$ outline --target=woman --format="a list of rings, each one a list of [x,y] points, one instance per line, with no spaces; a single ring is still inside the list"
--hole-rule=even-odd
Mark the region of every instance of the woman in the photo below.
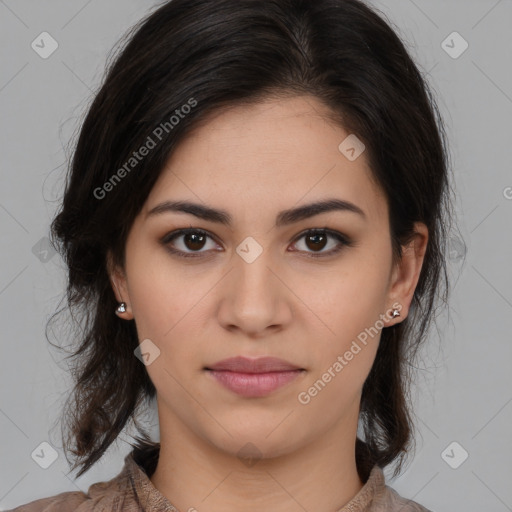
[[[112,65],[85,118],[75,149],[61,209],[52,224],[52,235],[69,268],[68,302],[76,317],[80,344],[74,354],[76,385],[67,407],[65,445],[81,475],[92,467],[132,419],[140,432],[120,474],[108,482],[93,484],[87,493],[67,492],[16,508],[21,511],[252,511],[428,511],[424,506],[400,496],[384,483],[383,468],[393,463],[398,475],[413,442],[411,411],[408,403],[409,369],[430,325],[441,286],[448,295],[445,249],[450,210],[447,154],[443,124],[430,90],[396,34],[380,15],[358,0],[173,0],[162,5],[138,26]],[[156,397],[161,440],[155,442],[137,421],[137,413]]]

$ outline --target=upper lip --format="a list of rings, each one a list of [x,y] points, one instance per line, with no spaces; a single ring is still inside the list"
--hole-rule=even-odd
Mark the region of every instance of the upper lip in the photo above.
[[[293,364],[281,359],[272,357],[262,357],[253,359],[239,356],[237,357],[229,358],[218,362],[213,365],[207,366],[206,369],[210,370],[239,372],[242,373],[262,373],[299,370],[303,369]]]

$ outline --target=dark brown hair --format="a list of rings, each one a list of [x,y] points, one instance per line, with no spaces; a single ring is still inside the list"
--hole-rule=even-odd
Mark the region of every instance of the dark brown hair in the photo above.
[[[286,95],[312,95],[325,104],[337,122],[364,142],[373,178],[385,193],[390,213],[389,221],[395,262],[401,257],[401,247],[412,238],[414,221],[424,222],[430,231],[427,251],[409,316],[404,321],[383,329],[376,359],[362,390],[360,422],[365,437],[356,441],[356,456],[359,474],[365,481],[373,464],[383,467],[395,461],[397,475],[413,440],[408,393],[412,363],[437,309],[436,298],[448,298],[448,279],[445,259],[448,223],[451,218],[446,137],[441,116],[429,86],[386,17],[358,0],[174,0],[164,3],[132,29],[108,69],[81,126],[69,167],[62,206],[51,225],[52,242],[68,266],[67,304],[75,321],[77,345],[71,355],[75,387],[67,402],[64,417],[64,448],[75,456],[74,468],[80,467],[79,476],[86,472],[116,439],[131,419],[140,433],[137,448],[156,446],[136,419],[141,410],[157,393],[143,364],[133,355],[139,341],[134,322],[122,320],[114,314],[117,304],[107,272],[107,253],[112,252],[114,263],[123,266],[126,236],[172,151],[189,132],[221,109]],[[143,157],[126,165],[141,147],[148,144],[148,136],[157,144]]]

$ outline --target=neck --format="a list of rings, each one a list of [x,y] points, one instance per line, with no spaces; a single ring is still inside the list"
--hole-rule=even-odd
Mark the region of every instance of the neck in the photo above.
[[[160,453],[156,469],[150,479],[154,486],[179,510],[210,512],[221,510],[225,512],[252,512],[256,501],[260,509],[284,512],[296,512],[305,510],[328,511],[337,511],[352,499],[364,485],[358,475],[355,457],[355,444],[357,429],[357,410],[352,420],[334,426],[311,442],[304,444],[299,448],[277,456],[256,458],[252,462],[244,461],[234,453],[222,450],[195,434],[175,417],[170,418],[160,415]]]

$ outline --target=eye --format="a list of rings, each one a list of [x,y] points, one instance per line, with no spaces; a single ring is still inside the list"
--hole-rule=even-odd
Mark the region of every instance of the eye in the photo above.
[[[181,229],[165,236],[162,240],[162,242],[170,252],[180,257],[189,258],[200,257],[202,252],[198,254],[199,250],[203,248],[207,239],[212,239],[212,237],[205,231],[195,228],[190,228],[186,229]],[[180,248],[176,249],[170,246],[172,242],[179,238],[183,238],[181,244],[174,244],[176,245],[180,245],[186,249],[189,249],[193,252],[188,252]]]
[[[345,246],[352,246],[353,242],[347,237],[339,232],[324,228],[322,229],[311,229],[301,234],[296,240],[300,240],[305,239],[305,244],[307,256],[315,258],[330,256],[339,252]],[[338,243],[333,243],[334,247],[326,251],[322,251],[328,244],[329,238],[336,240]],[[312,253],[308,252],[308,249],[313,249]]]
[[[353,242],[347,237],[339,232],[325,228],[321,229],[317,228],[304,232],[295,239],[294,245],[296,245],[298,240],[305,239],[305,250],[293,251],[291,252],[306,252],[308,257],[318,258],[330,256],[338,252],[345,246],[352,246]],[[167,235],[161,241],[171,253],[184,258],[190,258],[201,257],[203,253],[207,252],[210,250],[216,250],[215,245],[208,250],[202,251],[201,249],[205,248],[208,239],[213,240],[213,237],[205,231],[197,228],[187,228],[178,230]],[[337,241],[330,250],[322,251],[328,244],[329,239]],[[180,244],[174,241],[181,239]],[[309,252],[308,249],[313,249],[313,252]]]

